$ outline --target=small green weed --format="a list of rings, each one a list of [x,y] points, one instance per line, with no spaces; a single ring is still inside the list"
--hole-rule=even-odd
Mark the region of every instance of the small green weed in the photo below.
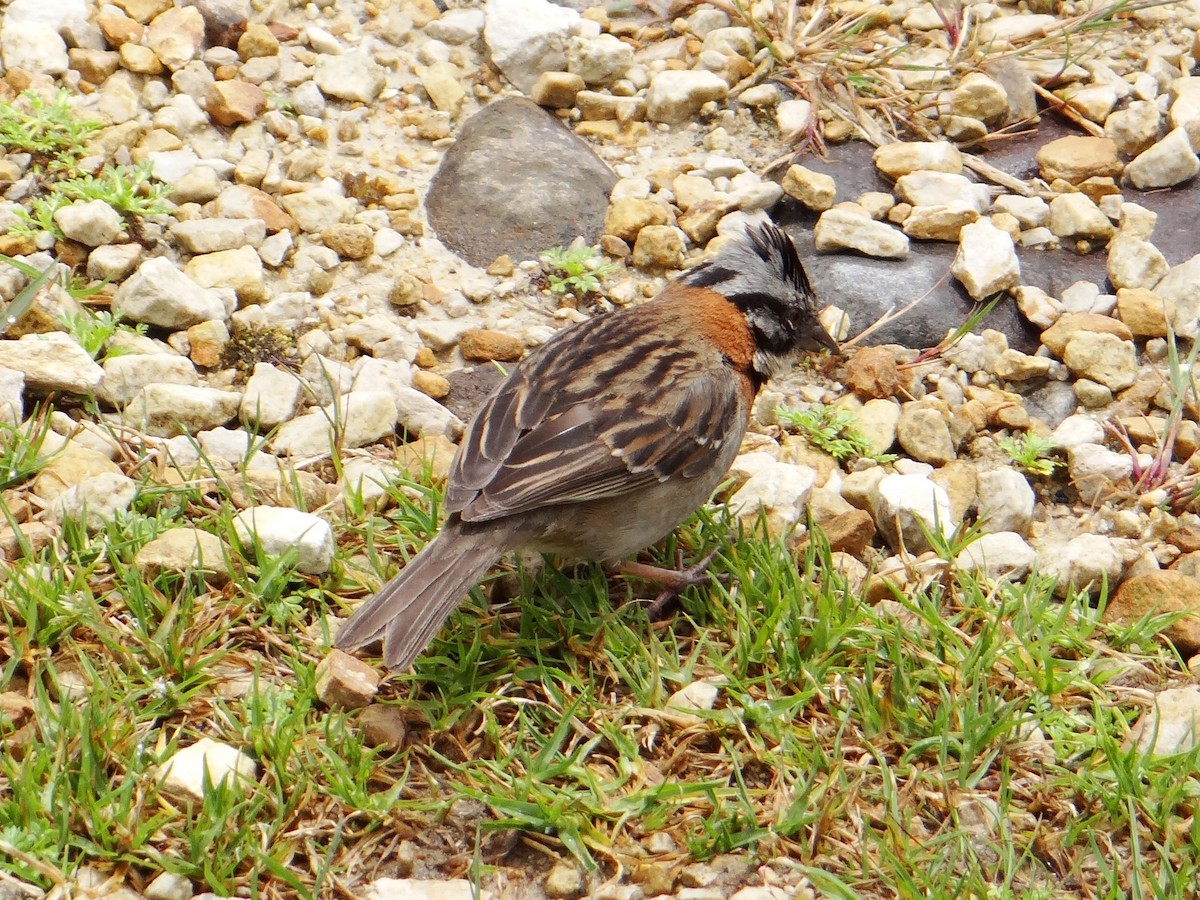
[[[33,155],[35,162],[53,172],[58,171],[73,174],[74,164],[86,141],[102,125],[98,121],[77,117],[70,105],[71,93],[64,89],[59,91],[48,101],[35,92],[26,90],[15,102],[0,102],[0,146],[10,152],[26,152]]]
[[[49,408],[32,416],[23,424],[15,425],[0,416],[0,490],[25,482],[44,466],[50,457],[41,455],[42,445],[49,431]],[[0,526],[4,523],[4,508],[0,504]]]
[[[146,334],[147,328],[145,324],[139,323],[131,328],[121,324],[121,315],[103,311],[93,312],[84,310],[77,314],[64,316],[60,320],[66,330],[94,360],[99,357],[114,334],[123,329],[141,335]],[[107,356],[122,355],[119,349],[103,354]]]
[[[1027,432],[1017,437],[1001,437],[997,443],[1020,469],[1032,475],[1045,476],[1051,475],[1055,469],[1063,464],[1060,460],[1050,458],[1046,456],[1054,447],[1053,441],[1046,437]]]
[[[551,249],[542,254],[542,263],[546,269],[552,293],[558,294],[569,293],[581,297],[598,289],[602,278],[615,270],[616,266],[601,259],[596,248],[584,246],[567,248],[560,246]]]
[[[820,404],[816,404],[805,410],[798,410],[782,407],[777,410],[777,418],[785,425],[806,435],[812,444],[828,453],[840,462],[851,458],[868,458],[883,463],[890,462],[896,458],[894,454],[875,454],[867,439],[856,429],[853,415],[845,410]]]
[[[165,213],[169,208],[162,202],[171,191],[169,186],[154,182],[149,162],[132,167],[118,165],[105,167],[98,175],[85,173],[51,183],[45,194],[32,198],[29,211],[17,211],[24,221],[12,230],[18,234],[32,234],[43,230],[61,239],[65,236],[54,220],[55,212],[78,201],[86,202],[100,200],[108,204],[126,220]],[[121,225],[124,232],[126,223]]]

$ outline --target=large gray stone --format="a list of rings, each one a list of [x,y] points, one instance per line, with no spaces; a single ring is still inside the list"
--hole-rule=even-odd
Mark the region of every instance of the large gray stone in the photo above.
[[[511,98],[491,104],[467,121],[458,140],[447,153],[429,189],[426,206],[429,221],[442,242],[473,265],[485,266],[504,253],[515,259],[534,259],[551,247],[568,244],[581,234],[588,243],[596,243],[603,231],[603,218],[616,177],[586,144],[563,127],[556,118],[527,99]]]

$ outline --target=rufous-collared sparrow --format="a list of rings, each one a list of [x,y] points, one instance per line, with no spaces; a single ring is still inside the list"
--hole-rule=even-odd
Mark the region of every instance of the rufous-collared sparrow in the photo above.
[[[737,455],[759,387],[803,353],[837,346],[818,320],[814,294],[789,236],[770,222],[755,225],[678,278],[648,302],[568,327],[523,359],[485,401],[467,429],[453,461],[444,500],[448,516],[436,537],[375,595],[358,608],[336,634],[335,646],[352,650],[382,638],[384,663],[391,669],[407,669],[465,595],[505,552],[523,549],[617,563],[665,536],[711,496]],[[629,563],[627,573],[667,582],[688,583],[670,570]]]

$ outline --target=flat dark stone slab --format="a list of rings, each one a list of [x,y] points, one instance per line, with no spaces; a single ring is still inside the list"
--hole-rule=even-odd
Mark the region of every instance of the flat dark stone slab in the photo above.
[[[793,237],[821,301],[836,304],[850,313],[853,335],[871,325],[890,308],[899,309],[929,290],[929,294],[909,314],[873,333],[866,343],[895,343],[919,349],[935,346],[949,330],[958,327],[974,308],[970,298],[948,272],[957,245],[943,242],[913,241],[906,260],[877,260],[849,253],[818,254],[811,234],[818,216],[788,200],[775,210],[775,216]],[[1173,189],[1149,192],[1123,187],[1123,196],[1159,214],[1153,242],[1173,266],[1200,252],[1196,215],[1200,207],[1199,179]],[[1055,297],[1076,281],[1091,281],[1112,293],[1106,272],[1106,254],[1102,249],[1084,256],[1067,249],[1048,251],[1017,248],[1023,283],[1039,287]],[[838,185],[837,201],[852,200],[866,191],[892,192],[892,184],[877,171],[872,163],[873,148],[862,141],[830,146],[827,158],[806,157],[798,161],[810,169],[831,175]],[[1020,179],[1037,176],[1035,156],[1039,147],[1061,136],[1079,133],[1046,114],[1035,133],[997,142],[984,156],[988,163]],[[1029,353],[1038,348],[1038,330],[1026,322],[1011,301],[1002,301],[980,327],[1005,332],[1011,346]]]

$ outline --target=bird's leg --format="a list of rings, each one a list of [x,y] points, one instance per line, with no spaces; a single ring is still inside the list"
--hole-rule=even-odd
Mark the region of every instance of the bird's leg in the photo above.
[[[682,566],[682,550],[678,555],[678,569],[670,569],[634,561],[623,561],[614,568],[614,572],[660,585],[664,588],[646,609],[651,620],[658,619],[670,603],[676,599],[686,588],[709,584],[713,577],[707,571],[719,550],[713,550],[695,564],[686,568]]]

